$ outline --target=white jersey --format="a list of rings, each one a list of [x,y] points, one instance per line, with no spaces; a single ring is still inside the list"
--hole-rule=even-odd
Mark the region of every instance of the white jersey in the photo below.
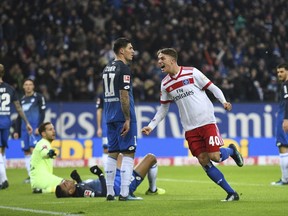
[[[161,95],[160,99],[162,104],[169,103],[175,101],[178,107],[181,121],[183,127],[185,131],[187,131],[209,124],[216,123],[214,112],[214,108],[212,103],[206,94],[205,89],[207,89],[212,83],[204,74],[197,69],[192,67],[181,67],[180,72],[173,76],[168,75],[162,80],[161,85]]]

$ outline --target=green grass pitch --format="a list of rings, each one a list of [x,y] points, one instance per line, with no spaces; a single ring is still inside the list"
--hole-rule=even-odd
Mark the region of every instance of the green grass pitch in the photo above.
[[[146,196],[145,193],[148,187],[147,178],[141,184],[135,194],[145,199],[141,201],[118,202],[120,201],[107,202],[104,198],[79,198],[57,199],[54,194],[32,194],[30,185],[21,183],[26,176],[26,171],[23,169],[7,169],[10,187],[5,190],[0,190],[0,215],[6,216],[15,215],[81,215],[121,215],[130,216],[143,215],[154,216],[163,215],[167,216],[174,215],[190,215],[221,216],[228,215],[259,216],[263,215],[276,216],[288,215],[288,186],[270,186],[270,182],[278,180],[280,176],[280,170],[279,166],[245,166],[241,168],[234,166],[218,166],[232,186],[240,194],[240,201],[236,202],[221,202],[226,196],[225,192],[208,178],[200,166],[165,167],[159,167],[158,179],[157,183],[159,187],[166,189],[166,194],[159,196]],[[55,174],[63,177],[68,178],[73,168],[54,168]],[[76,168],[83,179],[92,178],[88,168]]]

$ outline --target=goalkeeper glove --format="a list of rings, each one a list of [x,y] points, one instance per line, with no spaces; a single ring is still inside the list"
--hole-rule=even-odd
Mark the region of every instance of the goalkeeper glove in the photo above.
[[[80,176],[76,170],[73,170],[70,175],[70,177],[78,183],[82,182],[81,178],[80,177]]]
[[[57,154],[56,155],[55,150],[51,149],[50,149],[48,153],[47,152],[48,157],[53,159],[54,158],[55,158]]]
[[[103,173],[101,169],[96,165],[92,167],[90,167],[91,174],[92,173],[96,175],[99,176],[103,175]]]

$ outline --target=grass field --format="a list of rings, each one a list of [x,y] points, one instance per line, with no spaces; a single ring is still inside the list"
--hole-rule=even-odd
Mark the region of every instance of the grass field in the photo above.
[[[260,215],[278,216],[287,215],[288,209],[288,186],[270,186],[270,182],[277,180],[280,174],[280,168],[277,166],[248,166],[240,168],[233,166],[223,166],[219,167],[223,172],[233,188],[240,194],[240,201],[236,202],[221,202],[220,200],[226,198],[226,193],[214,183],[210,181],[200,166],[184,166],[182,167],[159,167],[158,182],[158,186],[166,189],[166,194],[159,196],[146,196],[144,194],[148,187],[147,179],[140,185],[135,195],[143,197],[143,201],[118,202],[120,201],[108,202],[103,198],[80,198],[58,199],[52,194],[32,194],[30,185],[21,183],[26,176],[26,171],[23,169],[7,169],[10,186],[7,190],[0,190],[0,215],[4,216],[17,215],[100,215],[150,215],[148,216],[169,215],[214,215],[218,216],[225,215],[262,216]],[[55,168],[55,174],[68,178],[72,168]],[[89,172],[88,168],[76,168],[83,179],[94,177]]]

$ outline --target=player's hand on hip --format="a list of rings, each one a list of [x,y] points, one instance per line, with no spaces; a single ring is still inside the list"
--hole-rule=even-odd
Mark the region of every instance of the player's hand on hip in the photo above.
[[[146,126],[147,127],[143,127],[141,131],[143,134],[148,135],[151,133],[152,129],[150,127]]]
[[[121,134],[119,135],[124,136],[129,132],[130,128],[130,120],[126,120],[121,131]]]
[[[232,104],[228,102],[225,102],[223,105],[225,110],[230,111],[232,108]]]

